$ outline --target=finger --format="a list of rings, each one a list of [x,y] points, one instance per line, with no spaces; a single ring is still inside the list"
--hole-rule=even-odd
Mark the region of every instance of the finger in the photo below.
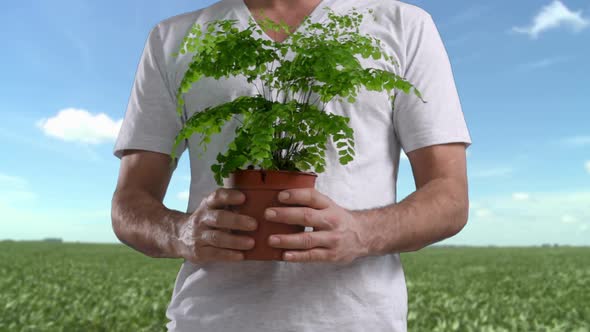
[[[255,244],[254,239],[248,236],[241,235],[237,235],[216,230],[206,230],[201,233],[200,241],[199,241],[201,245],[208,245],[219,248],[235,249],[240,250],[248,250],[253,248]]]
[[[265,219],[269,221],[289,224],[293,224],[323,229],[329,228],[330,226],[326,221],[324,217],[325,213],[319,210],[307,207],[273,207],[265,210]]]
[[[225,229],[232,229],[239,230],[252,231],[257,229],[257,220],[249,216],[239,214],[224,210],[209,210],[202,214],[201,222],[210,227]]]
[[[291,251],[283,253],[283,259],[287,261],[294,262],[334,262],[331,251],[328,249],[315,248],[315,249],[303,251]]]
[[[223,209],[227,205],[239,205],[244,203],[246,198],[245,194],[240,191],[232,189],[220,188],[210,194],[206,199],[206,204],[209,209]]]
[[[293,234],[273,235],[269,237],[268,244],[273,247],[288,249],[310,249],[318,247],[331,248],[335,247],[336,240],[333,232],[327,231],[318,231],[316,232],[305,232]]]
[[[204,246],[202,247],[198,247],[197,250],[198,251],[195,256],[191,261],[195,263],[199,263],[217,261],[239,261],[244,260],[244,253],[240,251],[218,248],[210,246]]]
[[[279,193],[279,201],[286,204],[295,204],[304,206],[308,206],[315,209],[325,209],[331,206],[332,201],[328,196],[324,195],[313,188],[302,188],[298,189],[292,189],[283,191]],[[284,194],[288,194],[288,198],[283,198]]]

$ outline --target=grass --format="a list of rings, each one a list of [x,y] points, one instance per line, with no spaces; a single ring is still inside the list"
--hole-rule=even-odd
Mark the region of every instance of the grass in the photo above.
[[[408,329],[414,331],[590,331],[590,248],[430,248],[414,253],[402,254],[409,295]],[[163,331],[166,320],[164,313],[171,296],[175,278],[181,264],[180,260],[148,258],[122,245],[27,242],[0,242],[0,331]]]
[[[557,247],[553,248],[433,248],[414,253],[402,255],[402,262],[406,273],[409,297],[409,331],[590,331],[590,248]]]

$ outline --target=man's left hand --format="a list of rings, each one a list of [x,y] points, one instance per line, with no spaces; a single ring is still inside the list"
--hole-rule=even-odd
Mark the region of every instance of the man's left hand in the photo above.
[[[300,205],[303,207],[273,207],[266,210],[265,217],[268,221],[313,227],[315,231],[290,234],[272,235],[269,239],[269,245],[277,248],[292,249],[284,252],[283,259],[292,262],[328,262],[340,264],[349,264],[357,258],[368,255],[367,239],[365,237],[364,227],[358,217],[353,212],[338,205],[325,195],[312,188],[294,189],[282,191],[279,195],[279,202],[286,204]],[[272,241],[275,237],[279,239],[279,243],[275,244]],[[269,215],[269,211],[276,211],[276,216]],[[287,198],[282,197],[285,193],[289,194]]]

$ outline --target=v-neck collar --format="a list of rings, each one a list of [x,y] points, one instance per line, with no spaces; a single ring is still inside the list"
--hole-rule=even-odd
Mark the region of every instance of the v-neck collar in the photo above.
[[[243,24],[247,25],[250,19],[254,21],[256,25],[256,28],[262,30],[262,38],[272,41],[276,43],[283,43],[290,39],[291,35],[287,36],[284,40],[280,42],[276,41],[269,36],[260,26],[243,0],[234,0],[238,5],[238,11],[240,18],[244,20]],[[321,0],[319,4],[315,7],[309,15],[310,23],[314,23],[316,18],[317,19],[321,12],[325,12],[326,11],[322,8],[326,6],[329,0]],[[301,26],[305,24],[302,22],[292,33],[300,32]]]

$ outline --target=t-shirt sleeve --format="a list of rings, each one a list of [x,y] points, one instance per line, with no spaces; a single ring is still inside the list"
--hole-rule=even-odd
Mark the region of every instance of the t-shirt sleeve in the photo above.
[[[463,142],[468,147],[471,143],[471,138],[464,117],[448,56],[438,31],[430,15],[424,12],[405,33],[405,56],[401,75],[421,92],[426,103],[424,103],[412,93],[408,94],[397,91],[393,106],[394,110],[394,129],[403,149],[406,153],[420,148],[440,144]]]
[[[125,149],[136,149],[162,153],[170,155],[172,151],[175,138],[182,127],[182,122],[176,111],[176,99],[174,91],[170,87],[167,77],[166,67],[163,63],[164,53],[162,39],[158,24],[150,32],[139,62],[125,115],[115,143],[113,154],[120,159]],[[184,142],[177,147],[176,154],[178,159],[186,148],[186,143]]]

